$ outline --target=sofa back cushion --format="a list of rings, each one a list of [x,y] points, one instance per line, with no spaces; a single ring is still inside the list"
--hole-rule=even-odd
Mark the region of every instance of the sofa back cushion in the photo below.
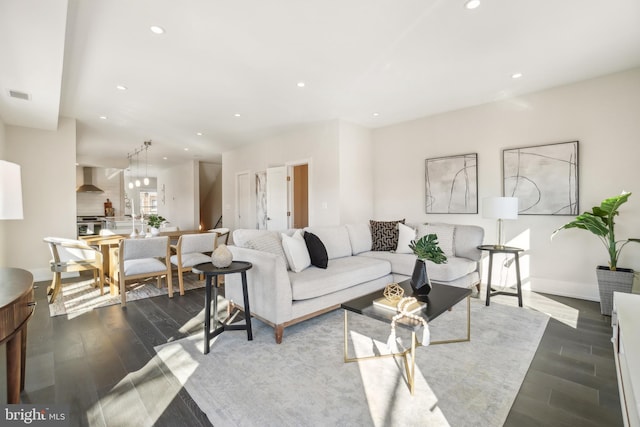
[[[365,252],[371,251],[372,245],[372,240],[371,231],[368,224],[364,223],[357,224],[347,224],[346,226],[348,233],[353,255],[356,255],[360,253]]]
[[[316,235],[325,246],[329,260],[353,255],[352,254],[352,249],[347,228],[343,225],[338,226],[318,227],[307,227],[304,230]]]
[[[483,244],[484,236],[484,230],[482,227],[473,225],[456,225],[456,228],[454,244],[454,251],[456,256],[470,259],[478,262],[482,256],[482,252],[477,247]]]
[[[417,231],[417,239],[429,234],[436,234],[438,239],[439,246],[447,257],[451,257],[456,255],[454,250],[455,232],[457,226],[452,224],[438,223],[428,223],[420,225]]]

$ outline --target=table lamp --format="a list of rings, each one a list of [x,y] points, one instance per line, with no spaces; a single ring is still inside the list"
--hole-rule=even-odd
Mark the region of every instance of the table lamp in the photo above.
[[[483,218],[497,219],[497,242],[496,247],[500,248],[504,248],[503,221],[505,219],[517,219],[518,215],[518,198],[514,197],[488,197],[483,200]]]
[[[23,219],[22,187],[21,184],[21,170],[20,165],[3,160],[0,160],[0,220],[10,220]]]

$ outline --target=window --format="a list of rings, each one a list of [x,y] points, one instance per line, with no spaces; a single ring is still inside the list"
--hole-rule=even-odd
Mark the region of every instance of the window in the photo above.
[[[144,215],[157,214],[157,192],[140,192],[140,212]]]

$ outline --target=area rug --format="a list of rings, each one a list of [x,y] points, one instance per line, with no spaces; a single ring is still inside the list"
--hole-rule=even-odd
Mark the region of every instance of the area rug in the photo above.
[[[415,395],[410,395],[402,360],[394,358],[373,359],[350,363],[343,362],[343,310],[337,310],[285,329],[283,344],[275,344],[272,328],[254,319],[254,341],[248,341],[244,331],[226,331],[215,339],[207,356],[202,353],[203,339],[200,333],[155,348],[165,368],[173,374],[215,426],[384,426],[502,426],[533,357],[549,316],[532,310],[493,303],[489,308],[478,300],[472,300],[471,342],[436,345],[417,348]],[[387,352],[386,341],[390,328],[381,322],[351,313],[349,319],[351,352],[360,357],[369,354]],[[430,323],[432,340],[461,337],[466,331],[466,308],[463,302]]]
[[[55,301],[49,304],[50,317],[65,315],[70,319],[97,308],[121,303],[120,295],[110,296],[109,288],[105,286],[104,295],[100,295],[99,289],[93,287],[93,277],[86,280],[80,280],[64,283],[62,288]],[[149,281],[127,285],[127,301],[132,301],[169,294],[163,278],[163,288],[156,288],[157,281],[154,279]],[[185,291],[203,287],[206,282],[198,280],[198,276],[194,274],[185,274],[184,280]],[[179,292],[178,277],[174,277],[173,283],[174,295]]]

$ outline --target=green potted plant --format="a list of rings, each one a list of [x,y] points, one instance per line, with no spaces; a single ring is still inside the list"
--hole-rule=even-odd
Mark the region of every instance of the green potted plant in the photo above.
[[[431,261],[437,264],[447,263],[447,257],[439,246],[436,234],[427,234],[419,239],[410,241],[409,247],[417,257],[410,283],[415,293],[419,295],[427,295],[431,289],[431,284],[426,269],[425,259]]]
[[[619,215],[619,207],[626,202],[632,193],[623,191],[620,195],[605,199],[600,205],[593,207],[591,212],[585,212],[553,232],[552,238],[561,230],[575,228],[586,230],[596,235],[603,244],[608,254],[608,266],[598,266],[596,270],[598,281],[602,314],[611,315],[614,291],[623,292],[631,292],[633,284],[634,273],[632,269],[618,267],[617,263],[623,248],[630,242],[640,242],[640,239],[635,238],[623,240],[616,240],[615,231],[615,217]]]
[[[151,226],[151,233],[155,235],[159,234],[159,230],[160,226],[167,220],[165,218],[159,215],[155,214],[150,214],[147,218],[147,223],[150,228]]]

